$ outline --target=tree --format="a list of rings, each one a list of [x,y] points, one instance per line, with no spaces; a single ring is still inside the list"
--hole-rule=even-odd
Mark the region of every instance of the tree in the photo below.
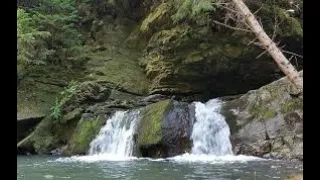
[[[49,44],[50,48],[55,50],[55,52],[51,59],[50,58],[51,62],[63,62],[73,50],[80,46],[83,40],[80,32],[79,27],[80,18],[77,11],[75,1],[73,0],[38,0],[39,4],[35,7],[29,10],[33,13],[33,19],[37,25],[38,29],[44,31],[48,31],[52,35],[47,43]]]
[[[278,65],[282,71],[288,78],[296,87],[296,88],[302,92],[303,92],[303,80],[301,76],[300,76],[298,72],[290,62],[283,54],[281,51],[265,32],[255,17],[249,9],[242,0],[232,0],[232,1],[243,15],[249,27],[258,39],[263,47],[264,47],[273,58]]]
[[[37,30],[36,26],[33,21],[29,14],[22,9],[17,9],[17,65],[18,75],[28,72],[33,65],[45,64],[46,58],[54,52],[48,49],[46,44],[46,40],[52,35],[47,31],[41,31]]]
[[[30,6],[19,8],[17,10],[17,59],[18,79],[22,78],[24,74],[31,72],[31,69],[34,69],[35,65],[46,64],[55,62],[57,65],[61,65],[66,60],[73,59],[67,57],[77,53],[82,42],[82,38],[78,26],[79,18],[75,2],[74,0],[35,0]],[[23,2],[29,5],[27,1],[21,1],[21,4]]]

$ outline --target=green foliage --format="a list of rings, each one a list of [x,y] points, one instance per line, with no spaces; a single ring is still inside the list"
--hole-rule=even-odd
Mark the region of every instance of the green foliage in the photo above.
[[[58,98],[56,98],[55,103],[51,108],[52,112],[51,115],[54,119],[59,120],[62,116],[62,109],[63,105],[75,95],[79,86],[79,83],[75,81],[71,81],[68,86],[64,88],[65,89],[61,92],[60,93],[60,97]]]
[[[188,17],[191,13],[192,8],[193,4],[193,0],[179,0],[178,3],[180,7],[179,7],[177,11],[172,17],[172,18],[174,22],[178,22]]]
[[[55,51],[49,50],[46,43],[46,40],[51,37],[51,32],[38,30],[36,24],[31,17],[31,15],[24,10],[18,8],[17,13],[17,67],[18,73],[23,73],[28,71],[34,65],[45,64],[45,59]]]
[[[60,61],[65,59],[73,51],[74,47],[81,45],[83,40],[81,35],[78,29],[78,23],[80,20],[76,7],[74,0],[42,0],[39,6],[32,9],[33,17],[38,26],[39,30],[49,31],[52,35],[49,43],[51,48],[57,51],[51,59],[52,61],[56,60]]]
[[[56,98],[55,103],[51,109],[52,109],[52,113],[51,115],[53,118],[57,120],[61,118],[62,115],[61,110],[61,104],[58,99],[59,98]]]
[[[207,12],[214,11],[215,9],[214,3],[216,3],[220,0],[176,0],[177,10],[177,11],[172,17],[173,21],[176,23],[181,21],[187,18],[200,15]]]
[[[215,10],[215,6],[214,8],[213,3],[211,0],[198,0],[200,1],[196,1],[196,2],[192,8],[192,16],[199,15],[199,14]]]
[[[83,39],[79,31],[78,23],[80,20],[76,7],[75,0],[40,0],[32,7],[26,8],[26,10],[18,8],[17,11],[17,48],[18,74],[23,71],[27,71],[34,65],[45,64],[50,62],[55,63],[60,65],[69,61],[65,61],[75,58],[68,58],[79,52],[78,47],[82,44]]]

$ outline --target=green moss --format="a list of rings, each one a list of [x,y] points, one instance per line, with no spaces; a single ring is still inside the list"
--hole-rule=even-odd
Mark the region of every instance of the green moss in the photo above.
[[[128,49],[125,51],[121,51],[121,49],[117,49],[117,52],[111,52],[107,50],[88,54],[91,60],[86,64],[86,67],[89,71],[86,77],[88,80],[92,80],[108,82],[115,84],[115,86],[119,86],[131,92],[139,94],[146,94],[148,87],[148,81],[138,63],[138,54],[135,52]]]
[[[162,3],[161,5],[157,6],[155,10],[150,13],[143,21],[140,27],[140,31],[143,32],[147,32],[151,30],[149,29],[157,28],[154,26],[158,26],[158,27],[166,23],[170,22],[171,19],[169,18],[168,14],[170,9],[171,9],[168,3]]]
[[[192,52],[191,54],[187,56],[184,62],[185,63],[192,63],[200,61],[202,61],[204,58],[202,54],[202,52]]]
[[[266,109],[268,110],[265,110],[263,114],[263,118],[266,119],[274,118],[276,116],[276,112],[270,109]]]
[[[240,56],[243,51],[244,47],[243,49],[243,46],[238,45],[234,45],[232,46],[228,44],[228,45],[225,46],[224,51],[224,55],[231,58],[236,58]]]
[[[37,126],[30,139],[33,143],[33,146],[36,152],[40,154],[44,153],[48,153],[52,150],[66,144],[67,141],[70,137],[75,128],[78,121],[78,119],[74,119],[66,122],[64,123],[57,121],[56,121],[50,116],[48,116],[42,120]]]
[[[303,31],[302,26],[298,19],[291,17],[286,10],[279,8],[278,9],[279,19],[282,23],[280,24],[280,28],[279,30],[281,35],[284,36],[295,36],[302,37],[303,35]]]
[[[32,83],[28,82],[25,84],[21,85],[18,87],[17,98],[17,113],[18,119],[24,119],[32,117],[39,117],[47,115],[50,113],[50,109],[51,105],[54,101],[56,96],[62,88],[56,86],[50,85],[46,85],[39,83],[32,82],[34,83]]]
[[[105,122],[103,117],[99,116],[93,120],[89,120],[82,118],[79,122],[69,142],[69,147],[67,151],[68,154],[81,154],[85,153],[88,149],[90,143],[98,133]]]
[[[284,114],[290,112],[292,112],[298,109],[302,110],[303,108],[303,103],[302,99],[294,99],[290,101],[286,101],[280,105],[281,109],[280,108],[280,112]]]
[[[259,105],[259,103],[257,103],[255,104],[250,106],[249,109],[249,113],[256,118],[260,118],[258,117],[265,119],[270,119],[276,116],[276,114],[277,114],[275,110],[270,109],[267,104]]]
[[[50,145],[55,144],[53,141],[52,134],[50,130],[54,125],[51,117],[47,117],[43,119],[36,128],[33,134],[32,135],[31,139],[34,143],[33,145],[36,152],[44,152]]]
[[[137,143],[139,148],[143,145],[152,145],[156,144],[160,142],[162,138],[162,132],[161,128],[162,124],[162,121],[167,111],[168,111],[172,104],[172,100],[166,100],[153,104],[152,104],[146,107],[145,108],[142,113],[142,118],[139,124]]]

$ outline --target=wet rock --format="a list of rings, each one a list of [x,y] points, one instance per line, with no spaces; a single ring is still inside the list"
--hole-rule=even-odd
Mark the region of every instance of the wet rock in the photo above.
[[[69,138],[67,145],[69,146],[62,151],[60,152],[66,155],[81,154],[86,154],[89,147],[90,143],[95,137],[98,133],[106,121],[103,116],[98,116],[93,118],[88,114],[83,116],[82,116],[81,120],[78,123],[75,129],[72,134],[70,140]],[[89,119],[87,119],[88,115],[89,115]]]
[[[181,103],[176,101],[170,100],[165,100],[145,107],[142,111],[142,119],[139,125],[138,132],[136,139],[138,151],[140,156],[147,157],[168,157],[173,156],[187,152],[189,152],[191,148],[191,144],[190,139],[192,128],[192,124],[194,121],[194,107],[185,103]]]
[[[293,97],[289,95],[296,91],[292,84],[286,78],[282,78],[257,90],[249,92],[238,98],[226,102],[223,108],[222,112],[225,116],[228,123],[231,129],[231,140],[236,154],[244,154],[272,158],[291,160],[299,160],[303,159],[303,143],[302,139],[303,135],[303,96]]]
[[[167,156],[173,156],[185,153],[186,152],[190,152],[191,146],[190,136],[191,136],[194,119],[194,106],[186,103],[181,103],[174,100],[173,106],[168,112],[165,116],[162,125],[162,144],[167,147]]]
[[[64,146],[60,147],[51,151],[50,154],[55,156],[59,156],[63,154],[62,153],[67,149],[67,146]]]
[[[64,104],[64,108],[63,108],[65,112],[69,112],[78,107],[80,107],[84,105],[88,105],[96,103],[102,102],[108,99],[111,91],[108,87],[103,86],[103,85],[93,81],[86,81],[88,82],[81,83],[77,89],[77,91],[74,96],[72,96],[70,100]]]

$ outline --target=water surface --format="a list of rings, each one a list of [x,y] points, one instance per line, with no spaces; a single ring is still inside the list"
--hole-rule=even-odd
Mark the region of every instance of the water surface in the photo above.
[[[61,158],[49,156],[17,156],[17,179],[22,180],[64,179],[85,180],[106,180],[110,179],[133,180],[200,180],[204,179],[217,180],[256,180],[283,179],[289,175],[303,171],[303,166],[294,163],[280,161],[262,160],[246,158],[241,156],[234,160],[226,158],[218,159],[212,159],[204,157],[200,157],[194,158],[181,156],[169,159],[139,159],[135,158],[131,159],[113,161],[99,160],[92,157]]]

